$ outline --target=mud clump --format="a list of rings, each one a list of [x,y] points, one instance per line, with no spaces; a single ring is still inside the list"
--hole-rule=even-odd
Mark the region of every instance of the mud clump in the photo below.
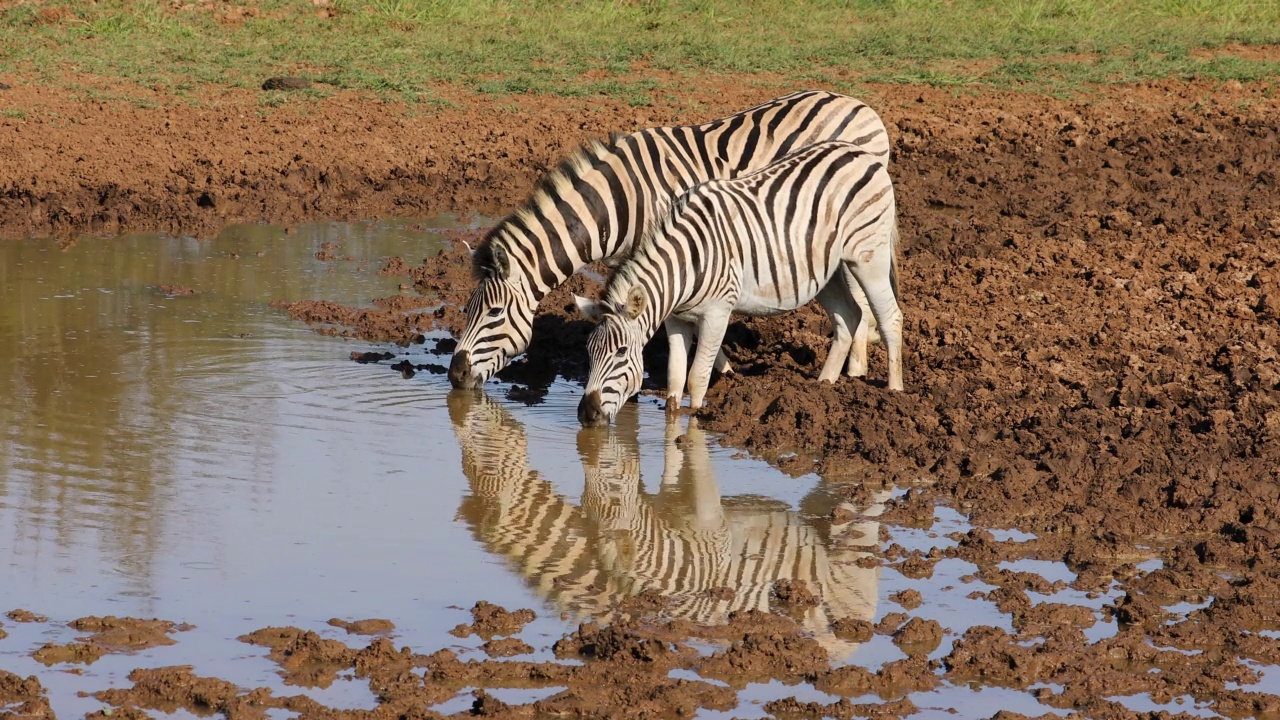
[[[838,619],[831,624],[832,631],[839,638],[853,642],[862,643],[870,641],[875,633],[874,627],[869,621],[859,618],[847,617]]]
[[[70,627],[88,634],[73,642],[60,645],[47,643],[31,654],[37,661],[47,666],[60,663],[83,664],[92,664],[108,653],[130,653],[154,647],[176,644],[169,634],[193,629],[191,625],[155,619],[141,619],[111,616],[98,617],[89,616],[67,623]]]
[[[37,614],[33,612],[21,609],[15,609],[6,613],[6,617],[14,622],[25,623],[41,623],[48,622],[47,616]]]
[[[474,634],[487,640],[497,635],[508,636],[518,634],[526,624],[536,619],[536,615],[530,608],[511,611],[485,601],[478,601],[471,611],[473,623],[457,625],[450,633],[458,637],[467,637]]]
[[[16,720],[29,718],[53,720],[54,714],[41,684],[35,676],[30,676],[25,679],[13,673],[0,669],[0,718],[12,718]]]
[[[889,596],[890,600],[897,603],[907,610],[911,610],[915,609],[921,605],[923,601],[921,593],[913,588],[911,588],[894,593]]]
[[[399,256],[394,256],[387,260],[379,271],[379,275],[397,277],[408,277],[411,267]]]
[[[313,632],[291,627],[269,627],[238,637],[243,642],[269,648],[268,657],[280,665],[285,684],[324,688],[332,684],[340,670],[352,664],[356,656],[356,651],[343,643],[323,638]]]
[[[395,630],[395,625],[391,620],[377,618],[352,621],[347,621],[337,618],[333,618],[328,621],[329,625],[343,629],[349,634],[376,635],[389,633]]]
[[[350,359],[356,363],[365,364],[377,363],[386,360],[393,360],[396,356],[392,353],[388,352],[368,351],[363,352],[353,351],[350,355]]]
[[[487,641],[480,648],[490,657],[496,658],[517,656],[534,652],[534,648],[525,642],[517,638],[501,638]]]
[[[314,253],[315,259],[321,262],[330,262],[339,260],[343,257],[337,253],[339,249],[337,245],[331,242],[326,241],[321,243],[320,249]]]
[[[552,651],[559,657],[583,656],[606,661],[650,664],[669,667],[675,662],[675,655],[672,649],[663,641],[634,632],[624,624],[615,624],[603,627],[589,623],[581,626],[575,632],[555,643]]]
[[[927,655],[939,646],[943,637],[943,630],[937,621],[913,617],[893,634],[893,642],[910,656]]]
[[[105,654],[105,650],[96,644],[72,642],[62,645],[47,643],[32,653],[32,657],[42,664],[49,666],[60,663],[73,663],[92,664]]]
[[[771,588],[775,599],[780,603],[791,608],[815,607],[821,604],[821,598],[809,588],[808,584],[803,580],[782,579],[775,582]]]
[[[170,712],[175,708],[187,709],[198,714],[222,713],[227,717],[261,717],[263,706],[267,705],[271,694],[269,690],[260,689],[242,696],[235,685],[223,680],[199,677],[193,674],[191,666],[175,666],[150,669],[136,669],[127,676],[135,685],[128,689],[113,688],[95,693],[93,697],[113,706],[144,708]]]
[[[155,619],[139,619],[126,617],[106,616],[102,617],[90,616],[72,621],[69,625],[76,629],[91,634],[82,639],[109,651],[135,651],[155,647],[175,644],[175,640],[170,637],[171,633],[188,631],[195,627],[189,624]]]
[[[748,633],[725,650],[716,653],[701,663],[698,669],[701,675],[721,680],[736,688],[744,687],[746,683],[774,679],[794,681],[826,669],[830,661],[827,650],[816,640],[796,632],[782,633],[764,631]]]

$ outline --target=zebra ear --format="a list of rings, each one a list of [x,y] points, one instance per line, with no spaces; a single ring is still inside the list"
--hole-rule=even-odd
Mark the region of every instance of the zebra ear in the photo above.
[[[490,245],[490,255],[491,265],[496,277],[505,279],[508,275],[510,270],[510,261],[508,253],[502,243],[494,241]]]
[[[468,247],[471,251],[472,266],[474,279],[479,280],[491,279],[500,280],[505,280],[509,274],[510,266],[509,253],[501,242],[491,235],[474,249]]]
[[[632,320],[637,319],[645,309],[647,304],[647,297],[640,285],[633,285],[628,292],[625,308],[625,314]]]
[[[583,315],[584,318],[593,323],[598,323],[603,315],[602,309],[599,303],[574,294],[575,303],[579,313]]]

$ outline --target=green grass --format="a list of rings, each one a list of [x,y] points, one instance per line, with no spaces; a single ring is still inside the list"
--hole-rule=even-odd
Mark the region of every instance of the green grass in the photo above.
[[[860,81],[1020,87],[1055,93],[1085,83],[1123,82],[1163,77],[1251,80],[1280,75],[1277,61],[1195,53],[1229,44],[1280,44],[1280,0],[1253,0],[558,0],[333,0],[334,17],[322,18],[310,0],[214,3],[174,9],[168,1],[68,0],[0,8],[0,73],[33,72],[54,79],[66,71],[120,78],[146,87],[257,86],[269,75],[298,74],[341,88],[357,88],[395,99],[434,101],[432,86],[454,84],[489,94],[531,93],[620,97],[638,106],[650,103],[658,90],[679,91],[678,82],[665,88],[636,67],[688,75],[770,72],[803,84],[840,85]],[[228,10],[254,13],[240,18],[218,16]]]

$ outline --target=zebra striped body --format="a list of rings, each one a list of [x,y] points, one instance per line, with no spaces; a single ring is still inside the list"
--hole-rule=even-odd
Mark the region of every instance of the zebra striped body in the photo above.
[[[496,226],[474,252],[473,263],[479,282],[467,305],[468,324],[458,339],[449,374],[453,387],[478,387],[528,347],[531,340],[534,312],[542,298],[592,261],[610,261],[628,254],[674,197],[705,180],[734,177],[760,169],[798,149],[830,139],[854,142],[887,164],[889,156],[888,136],[879,115],[863,103],[847,96],[821,91],[804,91],[781,97],[737,114],[700,125],[652,128],[582,148],[543,180],[526,203]],[[719,368],[728,369],[721,356]]]
[[[466,459],[501,454],[505,462],[482,470],[479,464],[463,460],[473,492],[462,512],[485,547],[502,556],[541,595],[577,619],[611,620],[617,600],[652,589],[670,599],[666,614],[704,624],[724,624],[731,612],[748,609],[768,610],[775,601],[771,591],[778,580],[803,580],[822,600],[798,618],[835,657],[847,657],[858,645],[837,639],[829,628],[833,620],[848,617],[870,620],[875,614],[879,571],[856,564],[878,541],[878,524],[871,520],[836,524],[825,518],[812,519],[775,502],[755,498],[722,502],[711,467],[708,441],[693,419],[679,443],[679,424],[669,424],[665,446],[665,469],[658,495],[644,493],[634,413],[627,413],[625,426],[612,431],[586,430],[577,439],[585,477],[581,508],[571,505],[519,460],[527,441],[519,425],[501,407],[481,395],[460,398],[453,420]],[[879,514],[883,497],[866,514]]]
[[[835,382],[855,341],[852,333],[863,321],[855,290],[864,291],[885,340],[890,390],[902,390],[901,351],[902,316],[896,298],[896,216],[893,189],[883,159],[853,144],[834,142],[815,144],[757,172],[732,180],[716,180],[699,185],[677,199],[669,215],[615,272],[600,303],[576,298],[583,314],[599,323],[587,341],[591,370],[578,418],[586,425],[610,422],[624,401],[640,389],[643,368],[641,350],[664,320],[670,341],[667,407],[679,407],[687,373],[692,408],[700,408],[730,314],[767,315],[798,308],[816,297],[831,317],[835,335],[819,380]],[[700,337],[691,372],[685,362],[694,332]]]

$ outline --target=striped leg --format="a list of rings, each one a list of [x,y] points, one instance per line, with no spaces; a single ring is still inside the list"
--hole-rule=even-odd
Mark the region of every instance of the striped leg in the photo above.
[[[664,323],[668,335],[669,347],[667,382],[667,412],[673,412],[679,409],[684,393],[688,369],[688,353],[695,331],[693,323],[673,316],[667,318]]]
[[[833,329],[832,342],[825,362],[819,377],[820,381],[836,383],[855,339],[849,328],[854,327],[861,329],[860,322],[861,314],[856,305],[852,305],[843,281],[840,277],[835,277],[818,293],[817,300],[828,313]]]
[[[722,306],[710,309],[701,317],[698,326],[698,342],[688,381],[690,398],[692,411],[701,408],[710,380],[711,370],[727,329],[732,303],[728,303]]]
[[[902,349],[902,334],[903,318],[892,287],[892,245],[886,241],[883,245],[860,251],[857,258],[846,260],[866,295],[877,321],[886,347],[888,358],[888,389],[898,391],[903,390]]]

